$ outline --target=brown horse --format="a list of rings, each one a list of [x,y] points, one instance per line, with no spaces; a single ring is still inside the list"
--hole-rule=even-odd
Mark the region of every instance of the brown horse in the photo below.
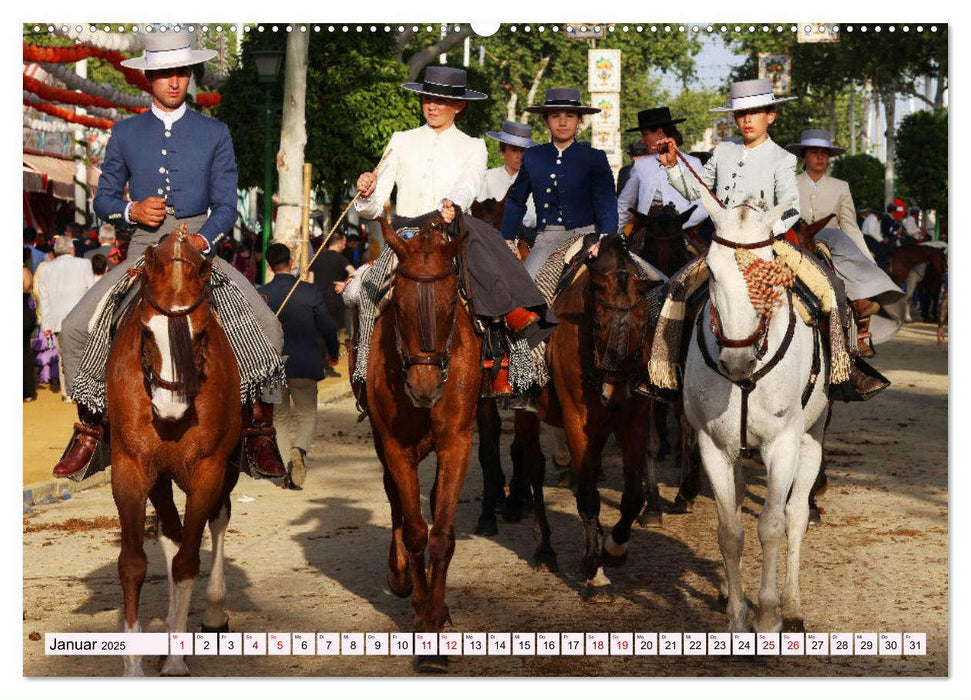
[[[523,446],[525,467],[533,492],[538,541],[535,557],[538,568],[558,569],[543,497],[544,458],[539,443],[539,420],[564,428],[576,476],[576,504],[584,526],[585,551],[581,566],[587,580],[582,595],[587,601],[607,597],[609,581],[603,572],[604,561],[620,564],[626,556],[632,523],[644,502],[643,475],[648,444],[645,428],[651,417],[652,401],[631,391],[632,383],[638,379],[649,354],[651,333],[646,294],[660,283],[639,278],[639,270],[627,250],[625,238],[615,234],[601,239],[598,255],[556,299],[554,308],[559,324],[548,341],[547,356],[552,380],[541,394],[539,414],[518,411],[516,419],[516,440]],[[599,521],[600,497],[597,486],[604,446],[613,433],[622,451],[624,479],[620,518],[606,539]],[[584,241],[585,247],[594,241],[596,233]]]
[[[672,204],[668,204],[658,212],[646,214],[631,210],[635,222],[630,235],[630,248],[670,278],[693,258],[687,246],[684,224],[692,216],[697,204],[680,213]],[[672,512],[687,512],[691,511],[691,499],[684,496],[698,493],[701,485],[701,465],[695,432],[684,417],[683,403],[679,400],[674,405],[675,421],[679,429],[680,438],[675,456],[675,463],[680,465],[681,485]],[[649,458],[645,486],[647,503],[637,522],[644,526],[661,526],[664,509],[659,490],[659,481],[656,460]],[[658,442],[657,459],[663,459],[670,449],[667,433],[668,405],[658,402],[650,429],[650,440]],[[700,243],[692,241],[696,248]]]
[[[905,302],[908,322],[910,316],[909,312],[911,299],[918,284],[923,284],[925,294],[921,304],[922,317],[925,322],[934,321],[936,314],[936,305],[943,281],[943,276],[947,269],[947,257],[945,249],[927,245],[896,246],[891,256],[890,261],[889,275],[896,284],[903,287],[906,282],[908,287]],[[916,275],[910,275],[913,268],[927,262],[925,274],[921,281]]]
[[[124,597],[125,632],[141,631],[138,615],[139,598],[147,567],[144,540],[146,498],[152,501],[160,523],[159,540],[166,558],[170,598],[166,624],[169,632],[185,632],[192,588],[199,571],[201,541],[207,522],[212,536],[212,566],[203,621],[203,630],[228,630],[228,618],[223,608],[226,592],[223,570],[223,542],[230,515],[230,494],[238,478],[238,469],[229,459],[241,436],[239,376],[230,344],[210,305],[211,260],[206,260],[188,243],[183,230],[170,233],[160,245],[146,248],[141,276],[141,291],[113,341],[107,369],[107,395],[112,463],[112,492],[119,513],[122,543],[118,566]],[[183,655],[170,655],[161,671],[163,675],[188,675]],[[184,523],[180,519],[173,498],[173,480],[187,495]],[[142,675],[140,656],[125,657],[125,675]]]
[[[392,301],[377,320],[371,342],[366,386],[369,412],[377,454],[384,469],[384,484],[391,508],[392,536],[389,557],[388,586],[399,597],[411,596],[416,632],[440,632],[448,619],[445,592],[447,570],[455,548],[454,522],[457,505],[467,474],[477,402],[481,385],[480,338],[475,334],[470,311],[460,298],[459,277],[462,271],[456,259],[463,251],[466,237],[460,216],[458,220],[459,236],[449,241],[445,223],[437,216],[427,221],[415,236],[405,241],[382,219],[383,236],[398,258]],[[430,500],[433,522],[430,532],[421,510],[418,463],[435,450],[438,463]],[[420,671],[444,672],[447,660],[445,656],[417,658]],[[429,562],[424,559],[427,545]]]

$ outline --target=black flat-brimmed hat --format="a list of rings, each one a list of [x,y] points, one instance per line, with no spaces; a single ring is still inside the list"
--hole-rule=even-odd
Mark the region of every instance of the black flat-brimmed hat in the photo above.
[[[532,133],[532,127],[526,124],[508,120],[503,122],[502,131],[487,131],[486,136],[499,142],[523,148],[529,148],[538,144],[530,138]]]
[[[460,100],[480,100],[487,99],[487,94],[467,89],[467,72],[463,69],[444,66],[428,66],[421,82],[409,82],[402,85],[404,89],[421,94],[443,97]]]
[[[826,130],[812,129],[802,131],[800,143],[789,144],[786,149],[798,156],[802,156],[807,148],[822,148],[827,150],[831,156],[838,156],[844,154],[846,149],[833,146],[830,133]]]
[[[638,111],[638,126],[633,128],[626,129],[624,133],[639,132],[656,129],[662,126],[673,125],[686,121],[686,118],[672,119],[669,108],[665,106]]]
[[[552,111],[559,111],[575,112],[581,115],[600,113],[600,109],[595,107],[582,105],[579,90],[571,88],[552,88],[545,91],[545,102],[541,105],[527,106],[526,111],[532,113],[544,113]]]

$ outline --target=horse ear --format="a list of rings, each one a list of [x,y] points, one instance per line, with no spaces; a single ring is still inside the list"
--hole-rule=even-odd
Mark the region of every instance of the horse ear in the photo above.
[[[385,241],[400,259],[404,255],[405,244],[403,239],[398,235],[387,221],[383,217],[380,221],[383,235]]]
[[[696,204],[682,212],[679,218],[679,225],[683,226],[688,220],[696,209],[697,209],[698,205]]]
[[[706,187],[701,187],[701,193],[700,200],[703,207],[711,218],[717,229],[720,226],[723,219],[725,210],[722,206],[708,190]]]
[[[792,202],[788,202],[777,205],[763,214],[763,220],[770,228],[774,226],[775,222],[781,219],[784,212],[790,208],[792,208]]]
[[[198,274],[200,278],[204,282],[208,282],[210,279],[213,267],[213,259],[209,258],[204,260],[199,269]]]

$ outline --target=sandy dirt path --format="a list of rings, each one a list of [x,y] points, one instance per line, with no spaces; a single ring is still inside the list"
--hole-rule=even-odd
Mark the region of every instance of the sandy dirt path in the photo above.
[[[927,632],[927,657],[718,658],[714,657],[453,657],[450,673],[458,676],[587,675],[699,676],[718,675],[945,676],[948,666],[947,349],[934,345],[934,326],[914,323],[881,348],[874,364],[892,379],[893,387],[868,404],[838,405],[827,442],[830,488],[821,501],[825,523],[811,528],[803,546],[802,604],[809,631]],[[410,604],[385,591],[385,565],[391,521],[367,423],[357,423],[352,401],[341,401],[322,411],[305,490],[291,493],[242,477],[234,495],[234,513],[226,543],[230,622],[234,631],[407,631],[412,619]],[[663,530],[634,529],[628,563],[608,571],[617,597],[612,604],[591,605],[580,601],[582,533],[571,492],[552,486],[545,490],[561,573],[537,573],[532,567],[531,517],[518,524],[501,524],[498,538],[472,536],[479,509],[481,472],[473,462],[457,516],[458,540],[447,592],[454,631],[723,631],[728,624],[716,601],[722,565],[715,536],[716,513],[707,486],[691,514],[666,516]],[[28,676],[120,675],[120,658],[44,656],[44,631],[119,631],[121,595],[117,577],[118,529],[109,488],[88,490],[63,503],[36,507],[24,519],[24,673]],[[194,657],[187,660],[195,676],[325,675],[402,675],[414,673],[407,658],[323,657]],[[761,559],[755,522],[764,492],[764,472],[754,463],[745,471],[749,487],[743,514],[746,537],[744,577],[750,601],[757,595]],[[143,590],[141,623],[145,631],[164,631],[167,586],[161,549],[148,541],[149,575]],[[621,485],[619,454],[611,442],[606,458],[601,519],[606,528],[617,519]],[[207,537],[189,620],[191,630],[200,624],[209,562]],[[675,495],[677,473],[669,463],[662,472],[662,495],[669,499]],[[435,463],[427,459],[420,468],[426,507]],[[158,672],[155,658],[143,661],[147,675]],[[544,451],[553,454],[552,435],[544,433]],[[503,434],[504,455],[512,437]]]

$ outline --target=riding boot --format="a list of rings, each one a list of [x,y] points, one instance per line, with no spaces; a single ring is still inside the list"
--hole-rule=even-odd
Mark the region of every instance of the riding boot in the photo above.
[[[100,442],[104,436],[103,415],[89,410],[83,404],[78,403],[78,414],[79,422],[75,423],[72,438],[53,471],[54,477],[68,477],[75,474],[88,466]]]
[[[877,303],[869,299],[851,300],[850,305],[855,318],[858,332],[857,335],[857,345],[860,358],[868,358],[875,355],[875,351],[872,346],[871,337],[869,330],[871,316],[879,311],[880,307]]]
[[[243,436],[245,444],[245,451],[250,469],[265,477],[274,478],[287,476],[287,471],[276,443],[276,432],[273,426],[273,404],[255,400],[249,407],[249,419],[243,431]]]

